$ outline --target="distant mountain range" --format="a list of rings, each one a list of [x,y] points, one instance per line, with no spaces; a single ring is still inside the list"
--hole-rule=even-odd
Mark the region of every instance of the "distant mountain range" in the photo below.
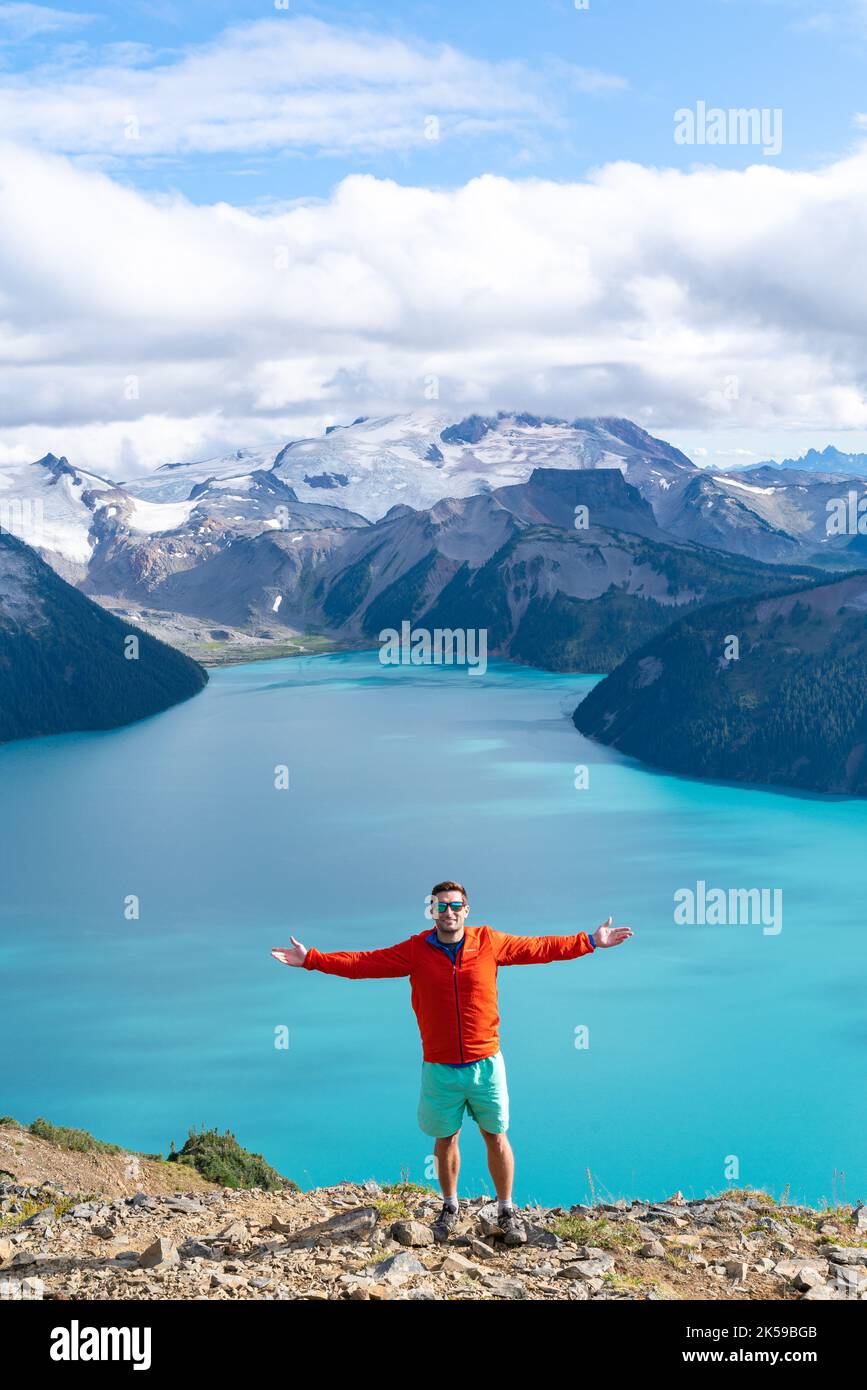
[[[535,469],[527,483],[509,485],[469,497],[444,499],[425,511],[397,505],[373,525],[301,531],[268,531],[219,549],[194,568],[174,573],[151,590],[150,601],[163,609],[205,616],[227,624],[266,623],[277,610],[285,624],[373,642],[382,628],[399,627],[404,618],[426,626],[487,628],[489,650],[552,669],[608,670],[637,643],[667,624],[678,610],[723,594],[761,591],[818,573],[803,565],[778,570],[740,556],[727,555],[666,537],[647,502],[618,470]],[[576,508],[584,507],[587,528],[576,528]]]
[[[0,523],[34,546],[63,576],[93,594],[147,601],[173,576],[204,569],[217,554],[272,532],[296,536],[322,531],[318,544],[329,552],[342,546],[335,533],[375,526],[399,505],[424,514],[446,499],[465,499],[528,482],[534,470],[619,471],[649,506],[659,528],[672,541],[687,541],[770,563],[815,564],[840,569],[853,567],[846,537],[827,536],[827,500],[839,490],[826,472],[792,471],[769,465],[722,474],[702,470],[675,448],[622,418],[560,420],[517,413],[453,420],[444,414],[423,413],[359,420],[314,439],[303,439],[196,462],[173,462],[128,483],[115,482],[52,453],[30,463],[0,467]],[[177,584],[177,596],[193,593],[199,614],[208,582],[202,581]]]
[[[559,419],[512,413],[454,419],[440,412],[355,420],[316,439],[297,440],[200,461],[169,463],[142,478],[119,483],[55,455],[0,468],[0,525],[28,543],[64,578],[109,608],[145,612],[152,631],[176,634],[186,622],[215,623],[239,635],[312,634],[351,645],[374,645],[380,631],[408,620],[428,627],[487,628],[488,651],[550,669],[609,672],[650,640],[662,640],[671,623],[712,603],[753,599],[850,572],[865,562],[865,536],[828,534],[828,509],[842,496],[865,487],[856,456],[829,450],[815,457],[835,465],[831,472],[807,455],[794,466],[767,464],[720,473],[698,468],[685,454],[625,419]],[[673,734],[659,728],[660,747]]]
[[[712,604],[694,611],[639,648],[589,694],[573,713],[577,729],[601,742],[672,772],[721,780],[780,785],[804,790],[867,795],[867,574],[862,573],[777,595]],[[729,639],[734,635],[740,644],[735,660]]]
[[[823,451],[811,449],[797,459],[788,459],[781,462],[766,461],[756,467],[798,471],[835,473],[842,476],[867,475],[867,453],[846,453],[828,445]]]
[[[154,714],[198,692],[207,681],[206,671],[188,657],[112,616],[59,577],[39,556],[18,539],[0,531],[0,742],[43,734],[108,729]],[[138,654],[130,659],[125,653],[130,636],[137,638]]]
[[[628,420],[608,419],[567,421],[524,414],[474,415],[458,421],[443,413],[419,412],[372,419],[360,418],[347,427],[331,427],[322,437],[292,441],[275,450],[245,451],[199,463],[174,463],[127,485],[132,494],[151,503],[178,504],[189,500],[193,486],[205,484],[214,492],[224,490],[242,500],[251,473],[266,471],[291,489],[302,503],[331,503],[359,513],[372,522],[380,519],[396,502],[422,510],[447,497],[465,497],[511,483],[525,482],[535,467],[622,469],[633,483],[651,492],[665,486],[683,469],[694,470],[695,465],[677,449],[654,438]]]

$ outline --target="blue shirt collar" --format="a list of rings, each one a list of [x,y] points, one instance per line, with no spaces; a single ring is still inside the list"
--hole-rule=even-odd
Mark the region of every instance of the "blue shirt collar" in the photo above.
[[[439,940],[435,927],[427,936],[427,941],[433,945],[438,947],[450,954],[450,950],[448,946]],[[457,950],[461,949],[466,939],[466,932],[457,945]]]

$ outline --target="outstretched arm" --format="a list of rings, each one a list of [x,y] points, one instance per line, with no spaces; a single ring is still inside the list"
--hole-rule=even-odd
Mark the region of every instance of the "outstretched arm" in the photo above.
[[[572,959],[593,952],[596,948],[617,945],[634,935],[629,927],[613,928],[611,917],[591,936],[582,931],[573,935],[556,935],[521,937],[491,930],[497,965],[514,965],[549,962]]]
[[[281,963],[354,979],[363,978],[390,978],[408,976],[410,972],[411,938],[392,947],[368,951],[323,953],[315,948],[307,948],[290,936],[293,945],[289,948],[273,948],[272,953]]]

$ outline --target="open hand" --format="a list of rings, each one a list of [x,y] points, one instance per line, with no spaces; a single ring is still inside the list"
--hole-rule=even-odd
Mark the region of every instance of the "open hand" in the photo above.
[[[634,935],[632,931],[628,926],[615,928],[611,926],[612,919],[610,915],[606,922],[596,929],[593,934],[594,942],[601,947],[609,947],[618,945]]]
[[[286,965],[297,967],[303,966],[307,953],[307,948],[290,935],[292,946],[288,948],[272,948],[272,954],[277,960]]]

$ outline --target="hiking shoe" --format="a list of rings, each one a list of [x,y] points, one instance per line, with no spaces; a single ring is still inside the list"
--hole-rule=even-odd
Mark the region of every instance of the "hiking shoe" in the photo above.
[[[433,1224],[432,1229],[435,1241],[442,1243],[448,1240],[450,1234],[459,1221],[459,1211],[444,1204],[439,1216]]]
[[[508,1246],[513,1246],[525,1243],[528,1239],[526,1230],[516,1209],[512,1208],[500,1213],[497,1220],[498,1226],[503,1235],[504,1243]]]

